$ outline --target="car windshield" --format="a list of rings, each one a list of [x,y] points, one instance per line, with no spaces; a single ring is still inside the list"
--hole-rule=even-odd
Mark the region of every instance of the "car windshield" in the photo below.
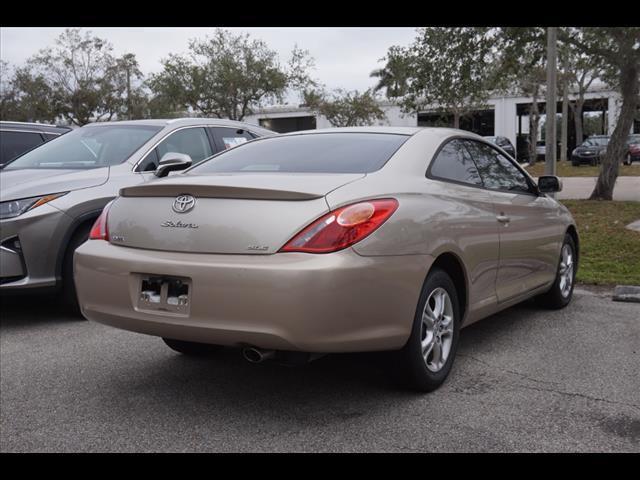
[[[628,140],[628,144],[640,144],[640,135],[631,135]]]
[[[583,142],[582,146],[590,147],[595,146],[605,146],[608,144],[609,138],[607,137],[592,137],[594,138],[589,138]]]
[[[265,138],[249,142],[224,152],[188,170],[189,173],[204,174],[219,172],[278,172],[301,173],[369,173],[380,169],[409,137],[407,135],[376,133],[323,133],[319,134],[300,134]]]
[[[162,127],[143,125],[105,125],[80,128],[44,144],[28,152],[5,165],[4,170],[29,169],[89,169],[115,165],[122,163],[154,135],[160,131]]]

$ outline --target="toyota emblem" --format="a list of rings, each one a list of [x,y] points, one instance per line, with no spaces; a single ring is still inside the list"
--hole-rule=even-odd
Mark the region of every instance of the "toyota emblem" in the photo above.
[[[190,195],[180,195],[173,201],[172,209],[177,213],[185,213],[191,210],[195,205],[195,198]]]

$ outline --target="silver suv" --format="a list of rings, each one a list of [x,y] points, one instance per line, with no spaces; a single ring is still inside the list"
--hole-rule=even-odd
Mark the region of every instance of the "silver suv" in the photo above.
[[[200,162],[225,149],[274,132],[256,126],[234,121],[211,119],[175,119],[171,120],[146,120],[96,123],[85,126],[40,146],[11,161],[0,170],[0,292],[54,290],[62,287],[64,301],[72,308],[77,308],[72,263],[74,250],[87,239],[91,226],[106,204],[118,194],[120,188],[144,183]]]

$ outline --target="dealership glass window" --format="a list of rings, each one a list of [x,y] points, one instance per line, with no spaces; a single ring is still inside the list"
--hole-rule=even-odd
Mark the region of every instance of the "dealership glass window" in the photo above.
[[[465,147],[463,142],[459,140],[452,140],[443,147],[433,161],[430,172],[433,177],[474,185],[481,186],[482,182],[474,161]]]
[[[464,140],[475,162],[485,187],[495,190],[504,190],[518,192],[531,192],[531,187],[526,177],[510,160],[493,148],[488,145],[470,140]]]

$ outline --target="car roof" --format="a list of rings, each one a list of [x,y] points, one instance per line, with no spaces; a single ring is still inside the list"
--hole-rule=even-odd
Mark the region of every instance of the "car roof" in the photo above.
[[[476,138],[483,138],[472,132],[457,129],[442,127],[405,127],[383,126],[363,126],[361,127],[337,127],[297,131],[280,134],[279,136],[287,136],[311,134],[346,133],[372,133],[391,134],[412,136],[418,134],[427,135],[431,134],[443,137],[452,136],[466,136]]]
[[[27,130],[36,132],[53,133],[63,133],[60,131],[68,131],[72,129],[71,127],[46,124],[38,123],[24,122],[4,121],[0,121],[0,129],[19,130]]]
[[[253,124],[225,119],[211,118],[177,118],[173,119],[156,119],[130,120],[103,122],[96,122],[85,125],[83,128],[104,126],[109,125],[145,125],[162,127],[173,126],[178,127],[182,126],[205,125],[216,125],[243,128],[261,132],[264,134],[275,134],[275,132]]]

